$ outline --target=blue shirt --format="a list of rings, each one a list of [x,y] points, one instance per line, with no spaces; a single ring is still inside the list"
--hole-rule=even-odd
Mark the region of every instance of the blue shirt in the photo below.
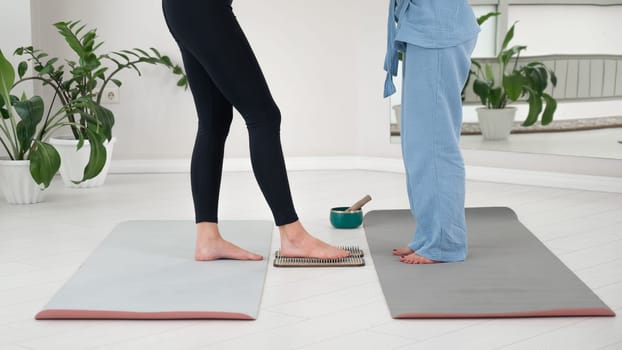
[[[428,48],[442,48],[455,46],[475,38],[481,30],[468,0],[390,0],[388,26],[387,51],[384,68],[387,72],[387,78],[385,84],[384,98],[395,93],[395,87],[392,81],[392,77],[397,75],[398,57],[398,51],[404,51],[404,44],[407,43]]]

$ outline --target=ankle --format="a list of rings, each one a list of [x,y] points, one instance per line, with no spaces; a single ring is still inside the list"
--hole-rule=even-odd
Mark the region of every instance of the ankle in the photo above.
[[[279,226],[279,230],[281,237],[286,239],[289,241],[296,241],[302,239],[308,235],[308,234],[300,222],[301,221],[297,221],[290,224]]]
[[[197,224],[197,239],[203,241],[211,241],[222,240],[222,236],[221,236],[216,223],[206,222],[202,222]]]

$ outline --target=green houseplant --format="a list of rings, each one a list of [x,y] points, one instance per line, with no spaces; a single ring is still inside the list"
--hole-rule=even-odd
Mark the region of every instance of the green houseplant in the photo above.
[[[506,34],[496,60],[495,66],[488,64],[482,64],[476,60],[472,60],[472,68],[470,72],[470,78],[474,78],[473,85],[473,91],[480,99],[484,107],[477,109],[481,129],[485,139],[506,139],[510,134],[516,114],[516,108],[507,106],[511,103],[523,98],[528,102],[529,108],[528,114],[522,125],[526,127],[535,124],[540,118],[543,125],[549,124],[552,120],[558,104],[555,99],[545,92],[549,83],[556,87],[557,79],[554,72],[541,62],[534,61],[524,65],[519,65],[519,58],[522,51],[526,50],[526,46],[518,45],[507,48],[514,36],[515,22]],[[495,14],[488,14],[484,20]]]
[[[74,59],[65,59],[63,63],[57,58],[52,58],[45,52],[31,46],[17,49],[15,53],[26,58],[18,67],[20,72],[25,72],[31,65],[34,71],[33,76],[23,78],[17,83],[29,80],[37,80],[42,82],[44,86],[50,86],[54,91],[53,104],[57,99],[63,106],[67,106],[78,100],[90,102],[79,108],[65,108],[70,125],[72,135],[68,137],[53,138],[51,142],[59,149],[62,157],[61,174],[66,185],[72,187],[93,187],[103,185],[109,164],[115,138],[111,135],[115,120],[113,112],[102,106],[102,99],[106,88],[112,84],[121,87],[122,83],[118,78],[119,73],[126,70],[134,70],[140,77],[142,73],[139,67],[146,64],[163,66],[179,77],[177,85],[184,88],[188,87],[187,78],[180,66],[154,48],[147,50],[140,49],[122,50],[103,53],[97,52],[103,44],[99,39],[96,29],[88,29],[80,21],[56,22],[54,26],[75,55]],[[96,129],[103,129],[103,133],[91,132]]]
[[[82,99],[77,99],[63,106],[53,114],[51,105],[46,114],[43,100],[38,95],[28,98],[23,93],[21,99],[11,93],[15,88],[15,81],[23,76],[25,71],[21,68],[16,75],[15,69],[0,50],[0,144],[9,158],[0,160],[0,187],[9,203],[18,204],[30,204],[40,202],[43,198],[43,189],[47,188],[60,167],[61,159],[55,148],[48,141],[52,131],[67,126],[74,126],[74,122],[69,121],[66,117],[72,110],[79,111],[91,109],[89,101]],[[92,137],[103,137],[104,128],[92,128]],[[83,139],[82,133],[79,138]]]

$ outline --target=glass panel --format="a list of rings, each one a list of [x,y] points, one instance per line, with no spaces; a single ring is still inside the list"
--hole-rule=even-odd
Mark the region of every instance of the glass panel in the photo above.
[[[622,55],[622,28],[619,21],[622,16],[622,1],[620,5],[606,6],[580,5],[510,5],[508,9],[508,25],[518,21],[512,43],[529,47],[523,56],[570,54],[587,56],[580,59],[582,66],[561,63],[559,67],[550,66],[563,76],[558,87],[562,93],[564,88],[575,90],[579,96],[590,96],[606,91],[610,96],[618,91],[618,75],[622,76],[622,66],[615,57],[595,59],[588,55]],[[484,141],[481,135],[462,135],[462,148],[471,149],[548,154],[615,159],[622,159],[622,127],[564,132],[513,134],[505,141]],[[622,99],[578,101],[559,101],[555,122],[582,127],[593,125],[609,124],[622,125]],[[495,55],[495,34],[494,19],[484,25],[473,57],[489,57]],[[464,110],[464,123],[477,123],[476,105],[465,105]],[[392,132],[391,142],[396,143],[400,142],[395,111],[391,109]],[[528,106],[523,103],[513,103],[518,109],[516,121],[523,121],[527,114]],[[495,9],[491,6],[473,6],[477,16]],[[398,96],[392,99],[392,108],[402,103]]]
[[[527,54],[531,56],[537,55],[558,54],[622,54],[622,6],[556,5],[511,5],[508,16],[510,24],[519,21],[515,34],[515,43],[525,43],[528,47]]]
[[[525,44],[528,48],[524,56],[563,54],[594,55],[622,55],[622,29],[620,22],[622,15],[622,5],[610,6],[570,5],[510,5],[507,21],[510,25],[518,20],[513,44]],[[514,134],[506,141],[500,142],[485,142],[480,135],[462,136],[462,148],[473,149],[561,155],[615,159],[622,159],[622,127],[580,131]],[[611,96],[614,92],[616,80],[615,73],[619,67],[615,67],[617,60],[602,60],[584,58],[573,64],[552,66],[562,78],[560,89],[573,89],[578,97],[592,96],[607,90]],[[622,116],[622,98],[604,101],[595,100],[587,101],[560,101],[555,116],[555,121],[581,126],[597,125],[608,121],[620,125],[619,116]],[[464,106],[464,123],[477,122],[476,106]],[[523,121],[529,109],[526,104],[513,104],[518,107],[517,120]]]

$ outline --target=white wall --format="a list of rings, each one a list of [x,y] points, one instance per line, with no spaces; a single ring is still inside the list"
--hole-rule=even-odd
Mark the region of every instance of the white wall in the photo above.
[[[17,47],[28,46],[31,42],[31,27],[30,4],[29,0],[0,0],[0,12],[2,15],[0,22],[0,49],[12,64],[16,67],[20,61],[19,57],[13,56],[13,53]],[[23,91],[30,97],[33,92],[33,87],[32,83],[25,83],[19,86],[21,87],[13,93],[20,96]],[[0,144],[0,157],[6,156],[6,152]]]
[[[254,48],[283,116],[282,137],[286,156],[326,156],[357,155],[396,158],[401,157],[399,145],[390,143],[389,128],[390,101],[382,98],[384,74],[382,70],[385,47],[387,1],[369,0],[312,1],[292,0],[234,0],[233,7]],[[132,71],[123,76],[125,83],[121,91],[121,104],[109,106],[118,116],[114,134],[119,138],[114,159],[186,159],[190,156],[196,125],[196,117],[190,93],[176,88],[174,78],[161,68],[146,68],[144,78],[137,79]],[[98,28],[108,50],[154,46],[180,62],[178,51],[163,21],[159,0],[110,1],[80,0],[32,0],[34,43],[56,55],[68,55],[68,50],[50,25],[57,20],[80,19]],[[621,7],[564,7],[563,17],[555,6],[511,6],[510,21],[520,19],[515,42],[529,44],[529,54],[554,53],[569,53],[563,48],[576,47],[575,53],[592,53],[597,52],[622,53],[621,33],[617,19],[622,16]],[[227,146],[226,157],[248,157],[247,134],[241,118],[236,116]],[[558,117],[589,113],[607,115],[618,109],[619,103],[561,106]],[[492,45],[486,41],[490,35],[483,34],[478,46],[482,56]],[[473,113],[467,109],[464,120],[474,119]]]
[[[528,47],[526,54],[530,55],[555,54],[622,54],[622,5],[614,6],[560,5],[511,5],[509,13],[509,24],[519,21],[516,27],[514,42],[519,43],[525,43]]]
[[[28,46],[31,42],[31,25],[30,2],[26,0],[0,0],[0,12],[2,16],[0,23],[0,48],[4,54],[13,64],[16,68],[21,59],[17,56],[12,56],[15,49],[22,46]],[[32,84],[29,85],[25,84],[25,89],[27,94],[32,93]]]
[[[375,105],[381,107],[376,118],[387,121],[387,113],[380,95],[382,84],[381,76],[383,45],[380,39],[384,34],[384,5],[374,10],[376,1],[367,1],[363,7],[360,0],[345,0],[337,2],[326,0],[309,2],[286,0],[235,0],[233,5],[237,15],[258,57],[274,96],[283,113],[282,136],[286,156],[352,155],[357,153],[357,121],[360,113],[370,116]],[[117,124],[114,131],[119,140],[115,153],[115,159],[188,158],[191,152],[196,124],[196,115],[190,93],[174,87],[175,79],[161,68],[146,68],[144,78],[138,79],[130,72],[123,76],[125,83],[121,90],[121,104],[109,106],[117,115]],[[104,50],[154,46],[180,62],[178,50],[168,31],[162,18],[160,1],[146,0],[129,1],[59,0],[53,1],[33,0],[34,21],[39,25],[34,34],[34,43],[56,55],[67,55],[69,51],[51,26],[54,21],[80,19],[97,28],[105,43]],[[247,133],[241,118],[236,116],[225,154],[229,157],[248,156]],[[373,108],[359,108],[359,90],[374,90],[375,98],[368,103]],[[370,72],[361,77],[359,69],[352,63],[358,60],[363,55]],[[370,42],[370,49],[361,51],[362,41]],[[368,79],[364,86],[360,79]]]

